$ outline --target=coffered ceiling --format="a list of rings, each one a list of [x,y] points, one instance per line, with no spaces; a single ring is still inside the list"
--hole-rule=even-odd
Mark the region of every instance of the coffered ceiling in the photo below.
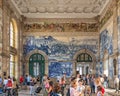
[[[21,15],[23,15],[30,18],[92,18],[100,14],[101,14],[101,13],[105,7],[109,2],[111,0],[11,0],[14,5]]]

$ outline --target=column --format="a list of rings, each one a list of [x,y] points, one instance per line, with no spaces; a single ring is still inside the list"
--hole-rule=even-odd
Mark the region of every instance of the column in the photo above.
[[[118,61],[118,55],[117,57],[118,51],[118,21],[117,20],[118,14],[117,9],[118,11],[117,3],[118,2],[116,2],[113,8],[114,8],[113,11],[113,55],[114,55],[113,59],[116,59]],[[116,68],[117,74],[118,76],[118,62],[117,64]]]

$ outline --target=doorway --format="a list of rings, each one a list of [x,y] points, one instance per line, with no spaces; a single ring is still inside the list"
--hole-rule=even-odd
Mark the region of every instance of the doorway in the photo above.
[[[92,61],[92,57],[87,53],[82,53],[78,55],[77,58],[77,67],[76,65],[77,70],[81,76],[82,75],[84,74],[85,75],[90,73],[90,66]]]
[[[34,77],[39,76],[40,78],[44,75],[45,71],[45,60],[44,56],[38,53],[34,53],[36,54],[32,54],[29,59],[29,75],[30,75]]]
[[[77,72],[81,75],[85,74],[84,75],[91,73],[90,72],[90,68],[89,64],[81,63],[79,64],[77,64]]]

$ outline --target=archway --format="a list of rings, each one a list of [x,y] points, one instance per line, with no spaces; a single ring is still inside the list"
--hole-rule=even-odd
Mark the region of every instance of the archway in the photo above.
[[[78,72],[82,75],[83,74],[89,74],[87,73],[95,74],[96,69],[95,71],[96,65],[96,58],[94,54],[95,53],[93,53],[90,51],[86,49],[83,49],[81,50],[74,55],[75,67],[74,65],[75,69],[74,71],[77,72],[75,71],[80,71]]]
[[[29,59],[29,75],[33,76],[34,77],[40,76],[41,77],[44,75],[45,71],[45,60],[44,56],[38,53],[34,53],[36,54],[32,54]]]
[[[43,76],[44,74],[48,74],[48,57],[43,51],[39,50],[37,50],[37,49],[32,51],[28,54],[27,55],[25,59],[27,64],[25,64],[25,68],[23,69],[25,69],[25,73],[28,74],[32,75],[30,76],[35,76],[39,75]]]

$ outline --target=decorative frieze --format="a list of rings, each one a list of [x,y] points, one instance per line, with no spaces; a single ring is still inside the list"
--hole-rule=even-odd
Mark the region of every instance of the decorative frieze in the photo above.
[[[27,32],[97,32],[98,30],[98,24],[96,23],[47,23],[45,22],[43,23],[39,24],[41,23],[26,24],[24,26],[24,31]]]

